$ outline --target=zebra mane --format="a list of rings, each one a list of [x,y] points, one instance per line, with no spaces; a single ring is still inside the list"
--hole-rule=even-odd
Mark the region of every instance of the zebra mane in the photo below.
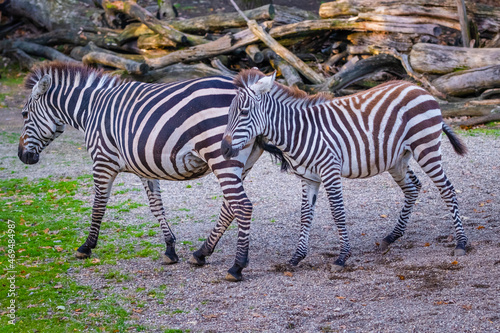
[[[274,86],[273,91],[281,93],[283,99],[287,99],[289,98],[295,100],[299,99],[303,101],[305,105],[313,105],[324,102],[334,99],[327,93],[323,93],[321,92],[317,94],[311,95],[300,89],[294,86],[290,87],[284,85],[277,82],[275,82]],[[265,76],[261,71],[255,68],[246,70],[242,70],[234,79],[234,83],[237,87],[242,88],[248,87],[255,83],[260,79]]]
[[[101,69],[95,69],[80,63],[68,63],[56,61],[54,62],[47,62],[35,67],[26,77],[24,81],[24,85],[26,89],[32,89],[39,80],[46,74],[60,78],[65,77],[66,82],[70,82],[76,86],[81,85],[86,85],[90,86],[94,83],[99,86],[110,85],[115,86],[125,82],[127,82],[114,75],[106,73]]]

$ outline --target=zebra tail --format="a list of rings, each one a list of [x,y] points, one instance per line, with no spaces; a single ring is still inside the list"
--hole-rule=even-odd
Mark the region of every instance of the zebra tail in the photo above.
[[[454,132],[449,126],[443,123],[442,127],[443,131],[448,137],[456,153],[462,156],[466,154],[468,150],[466,146],[463,142]]]
[[[290,165],[286,159],[284,157],[283,153],[280,149],[273,145],[267,143],[267,140],[262,136],[258,136],[256,139],[256,144],[260,147],[265,151],[271,154],[275,161],[279,162],[281,165],[281,172],[285,172],[290,169]]]

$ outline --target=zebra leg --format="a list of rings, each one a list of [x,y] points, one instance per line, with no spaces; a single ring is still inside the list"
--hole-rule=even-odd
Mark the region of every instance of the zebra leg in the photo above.
[[[89,258],[91,254],[91,250],[96,247],[100,229],[100,225],[105,212],[106,206],[111,190],[112,185],[117,173],[115,170],[110,170],[108,166],[94,166],[94,182],[95,193],[92,211],[92,220],[88,237],[87,238],[83,245],[78,248],[76,253],[76,257],[82,259]],[[96,172],[95,170],[102,170],[104,167],[107,173],[101,172]]]
[[[411,214],[421,188],[421,184],[417,177],[408,165],[406,171],[400,172],[404,168],[398,169],[391,169],[389,172],[397,184],[399,185],[403,192],[405,197],[404,205],[400,213],[397,224],[393,231],[382,240],[380,247],[382,251],[386,251],[391,244],[401,237],[402,237],[405,231],[407,223]]]
[[[424,171],[431,179],[439,190],[442,198],[445,202],[452,215],[456,236],[457,245],[454,251],[454,255],[461,256],[466,254],[466,247],[468,239],[465,234],[458,208],[458,204],[454,187],[448,179],[442,167],[441,160],[441,154],[440,156],[429,159],[424,157],[422,160],[417,160]]]
[[[203,266],[206,262],[205,257],[210,256],[213,252],[217,244],[221,237],[234,219],[235,216],[226,200],[224,200],[219,214],[218,221],[216,226],[200,248],[191,255],[193,256],[189,259],[189,263],[199,266]]]
[[[301,216],[301,227],[298,245],[296,251],[293,256],[289,263],[293,266],[297,266],[299,262],[305,258],[308,252],[309,242],[309,233],[311,226],[312,220],[314,216],[314,210],[320,183],[304,179],[302,179],[302,193]]]
[[[335,170],[333,174],[328,175],[327,177],[323,177],[324,186],[328,197],[332,214],[338,230],[340,241],[340,253],[332,268],[337,271],[341,270],[345,265],[346,260],[351,256],[351,248],[345,223],[345,214],[342,190],[341,176],[339,171]]]
[[[166,250],[163,256],[163,264],[172,264],[177,263],[179,259],[175,251],[175,243],[176,239],[168,224],[166,220],[165,212],[162,201],[160,190],[159,180],[140,177],[148,197],[150,209],[153,214],[159,222],[163,233],[166,246]]]

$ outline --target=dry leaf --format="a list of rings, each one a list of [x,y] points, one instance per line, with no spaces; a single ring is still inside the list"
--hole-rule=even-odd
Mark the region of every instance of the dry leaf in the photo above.
[[[44,231],[45,235],[46,234],[49,232],[49,228],[46,228]]]
[[[289,272],[290,271],[286,271],[285,270],[284,275],[288,277],[293,277],[293,273]]]
[[[53,287],[55,289],[59,289],[63,288],[62,284],[58,284]]]
[[[340,296],[336,296],[337,299],[344,299],[347,297]]]
[[[397,275],[400,280],[405,280],[405,276],[401,275]]]
[[[381,218],[387,218],[388,216],[384,214],[380,215]]]
[[[430,242],[429,244],[428,242],[424,244],[424,247],[429,247],[430,246]]]
[[[140,313],[142,313],[144,311],[140,309],[133,309],[132,308],[133,312]]]
[[[58,252],[64,251],[62,250],[64,249],[60,246],[56,246],[54,247],[57,251]]]
[[[486,228],[483,226],[478,226],[477,229],[480,230]]]
[[[458,265],[458,261],[454,260],[456,261],[451,262],[452,265]]]
[[[90,262],[95,264],[100,262],[100,259],[96,258],[94,258],[91,260],[92,261]]]

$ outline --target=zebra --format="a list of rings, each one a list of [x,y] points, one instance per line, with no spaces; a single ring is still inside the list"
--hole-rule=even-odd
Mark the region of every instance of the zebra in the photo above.
[[[167,222],[160,192],[159,180],[181,181],[198,178],[213,172],[219,181],[224,198],[216,226],[202,245],[189,260],[192,265],[205,265],[206,257],[212,254],[218,241],[233,219],[237,220],[239,228],[235,262],[228,272],[226,279],[232,281],[242,280],[242,269],[248,264],[249,231],[252,211],[252,205],[244,190],[242,182],[267,145],[260,140],[249,140],[238,157],[227,160],[221,156],[220,145],[224,129],[227,124],[229,105],[237,92],[231,78],[221,77],[203,78],[169,84],[151,84],[121,80],[115,76],[85,66],[59,63],[48,63],[32,71],[25,79],[25,87],[32,90],[22,111],[24,124],[19,142],[18,155],[21,161],[27,164],[37,163],[43,149],[64,132],[66,124],[84,132],[86,147],[93,161],[93,173],[95,193],[92,210],[92,219],[88,237],[75,253],[78,258],[88,258],[97,244],[100,227],[113,182],[118,173],[126,172],[138,175],[148,196],[150,210],[160,223],[166,247],[163,257],[163,264],[172,264],[179,261],[175,248],[176,238]]]
[[[230,107],[228,124],[221,145],[222,154],[226,158],[234,158],[245,145],[257,136],[262,135],[283,152],[283,158],[302,181],[301,233],[297,248],[289,264],[296,266],[308,253],[308,237],[319,187],[322,182],[328,197],[331,211],[338,230],[340,241],[340,252],[332,267],[336,270],[341,270],[350,256],[351,249],[346,228],[341,177],[352,178],[366,178],[388,171],[404,193],[405,200],[395,228],[382,241],[380,247],[384,251],[395,241],[402,236],[421,187],[421,183],[409,165],[409,161],[412,156],[438,188],[440,193],[452,215],[457,241],[454,255],[465,255],[467,240],[461,220],[455,192],[442,167],[440,143],[442,131],[447,135],[456,153],[463,155],[467,152],[467,148],[448,126],[444,124],[438,104],[434,98],[422,88],[405,81],[391,81],[366,91],[340,98],[332,98],[322,94],[310,96],[300,90],[274,83],[276,73],[267,77],[257,69],[241,71],[234,81],[239,90]]]

